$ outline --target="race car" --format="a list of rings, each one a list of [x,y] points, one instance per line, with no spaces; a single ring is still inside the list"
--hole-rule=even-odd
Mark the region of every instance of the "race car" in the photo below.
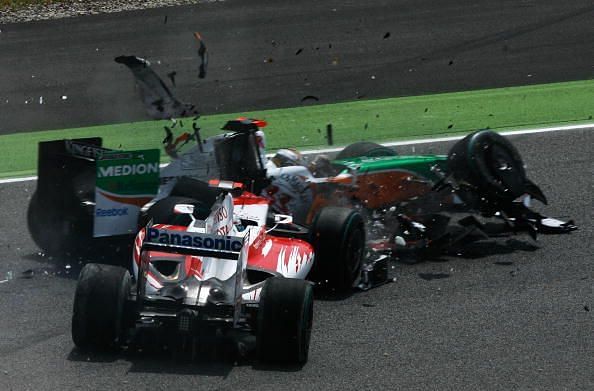
[[[395,255],[414,251],[415,256],[433,255],[460,243],[506,233],[526,232],[535,239],[538,233],[550,234],[571,232],[577,228],[573,221],[567,222],[544,216],[530,209],[533,198],[545,204],[547,200],[540,188],[527,178],[523,161],[519,153],[509,140],[495,132],[483,130],[471,133],[456,143],[447,155],[398,156],[394,150],[371,142],[356,142],[340,151],[330,166],[322,167],[325,174],[321,179],[314,174],[321,167],[307,168],[297,160],[293,159],[270,171],[274,176],[267,191],[278,211],[296,211],[295,220],[309,224],[319,209],[329,205],[340,205],[358,210],[365,216],[369,248]],[[305,197],[307,208],[292,205]]]
[[[255,336],[257,356],[262,361],[301,364],[307,361],[313,317],[313,285],[304,279],[311,278],[344,288],[352,284],[362,259],[365,239],[362,220],[356,211],[342,208],[327,208],[321,212],[312,228],[314,240],[310,242],[292,237],[292,217],[287,215],[269,214],[267,199],[242,190],[243,184],[215,180],[209,184],[193,180],[195,198],[170,197],[160,200],[147,209],[143,217],[148,220],[135,237],[133,249],[132,277],[126,268],[92,263],[85,265],[80,274],[75,295],[72,323],[72,337],[76,346],[83,349],[118,347],[131,343],[139,331],[157,330],[166,335],[173,345],[177,341],[194,346],[216,336],[244,334]]]

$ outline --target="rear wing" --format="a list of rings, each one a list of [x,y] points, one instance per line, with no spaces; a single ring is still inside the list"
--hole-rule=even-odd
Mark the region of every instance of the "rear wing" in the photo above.
[[[136,151],[118,151],[102,147],[102,138],[94,137],[68,140],[56,140],[38,143],[38,167],[37,196],[41,204],[60,211],[79,222],[82,237],[98,237],[136,233],[138,214],[141,207],[156,195],[159,185],[160,167],[160,151],[156,149]]]
[[[85,177],[94,183],[96,160],[104,153],[111,150],[102,147],[102,139],[98,137],[67,140],[59,140],[40,142],[38,148],[38,162],[37,171],[38,175],[37,190],[40,197],[63,202],[70,202],[64,196],[81,189],[75,189],[74,186],[79,187],[81,183],[75,183],[77,178]]]

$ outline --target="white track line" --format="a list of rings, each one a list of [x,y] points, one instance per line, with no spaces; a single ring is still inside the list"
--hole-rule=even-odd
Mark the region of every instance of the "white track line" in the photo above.
[[[594,129],[594,124],[585,124],[581,125],[572,125],[552,127],[520,130],[498,132],[501,134],[506,136],[510,136],[551,132],[564,131]],[[464,137],[466,135],[457,136],[434,138],[430,138],[411,140],[382,143],[385,146],[398,146],[445,142],[458,140]],[[330,153],[339,151],[344,147],[334,147],[336,148],[316,149],[301,151],[301,154],[306,155],[321,153]],[[0,184],[31,181],[38,179],[36,176],[30,176],[29,177],[2,179],[0,179]],[[270,154],[266,156],[274,156]]]
[[[581,130],[594,129],[594,124],[586,124],[584,125],[573,125],[553,127],[509,131],[497,132],[502,135],[509,136],[529,134],[542,133],[560,131]],[[464,135],[447,137],[431,138],[420,139],[400,141],[381,143],[382,145],[391,147],[392,146],[400,146],[421,144],[445,142],[453,141],[461,139],[467,135],[465,133]],[[334,147],[336,148],[319,149],[315,149],[303,151],[299,151],[304,155],[320,153],[328,153],[341,151],[343,147]]]

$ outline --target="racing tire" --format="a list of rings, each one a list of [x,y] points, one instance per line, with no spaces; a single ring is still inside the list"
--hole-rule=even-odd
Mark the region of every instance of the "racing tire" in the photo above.
[[[74,299],[72,322],[72,340],[79,349],[112,350],[119,348],[124,342],[126,330],[131,323],[125,313],[126,305],[130,293],[131,279],[129,272],[121,267],[100,264],[88,263],[82,270],[79,276]]]
[[[344,293],[349,291],[359,276],[363,262],[365,246],[365,234],[364,221],[360,213],[352,209],[341,207],[325,207],[317,214],[312,223],[310,241],[314,248],[315,259],[309,278],[318,283],[321,287],[330,289],[338,293]]]
[[[191,218],[186,215],[174,214],[174,208],[176,204],[186,204],[199,205],[198,201],[192,198],[179,196],[169,196],[158,201],[154,204],[145,212],[139,215],[139,228],[145,227],[152,218],[154,224],[163,224],[184,226],[188,226],[191,222]]]
[[[448,155],[448,167],[450,172],[459,183],[467,183],[476,188],[479,194],[487,203],[494,204],[506,203],[512,201],[526,192],[527,179],[522,158],[517,150],[508,139],[495,132],[487,130],[483,130],[469,134],[453,146]]]
[[[337,160],[353,158],[364,157],[374,157],[397,156],[397,153],[392,149],[376,143],[364,141],[360,142],[357,142],[349,145],[339,152],[336,157]]]
[[[40,249],[49,254],[58,254],[74,252],[88,247],[92,240],[92,218],[78,203],[73,201],[68,207],[64,209],[54,207],[45,202],[36,190],[31,199],[27,211],[27,224],[29,232],[33,240]]]
[[[271,277],[265,281],[264,286],[261,292],[257,317],[257,331],[256,336],[257,356],[260,361],[271,363],[281,363],[301,365],[307,361],[313,320],[313,287],[308,281],[279,277]]]

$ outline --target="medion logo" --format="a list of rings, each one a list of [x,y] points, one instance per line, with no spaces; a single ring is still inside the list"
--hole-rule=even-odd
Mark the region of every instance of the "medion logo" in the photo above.
[[[100,167],[98,175],[99,178],[104,177],[122,176],[135,175],[139,175],[155,173],[159,173],[159,163],[140,163],[142,164],[128,165],[124,165],[105,167]]]
[[[153,228],[149,228],[147,233],[146,240],[150,242],[199,248],[201,249],[216,250],[231,251],[236,252],[240,251],[243,245],[242,240],[237,239],[230,236],[206,235],[184,232],[177,232],[164,230],[160,230]]]

